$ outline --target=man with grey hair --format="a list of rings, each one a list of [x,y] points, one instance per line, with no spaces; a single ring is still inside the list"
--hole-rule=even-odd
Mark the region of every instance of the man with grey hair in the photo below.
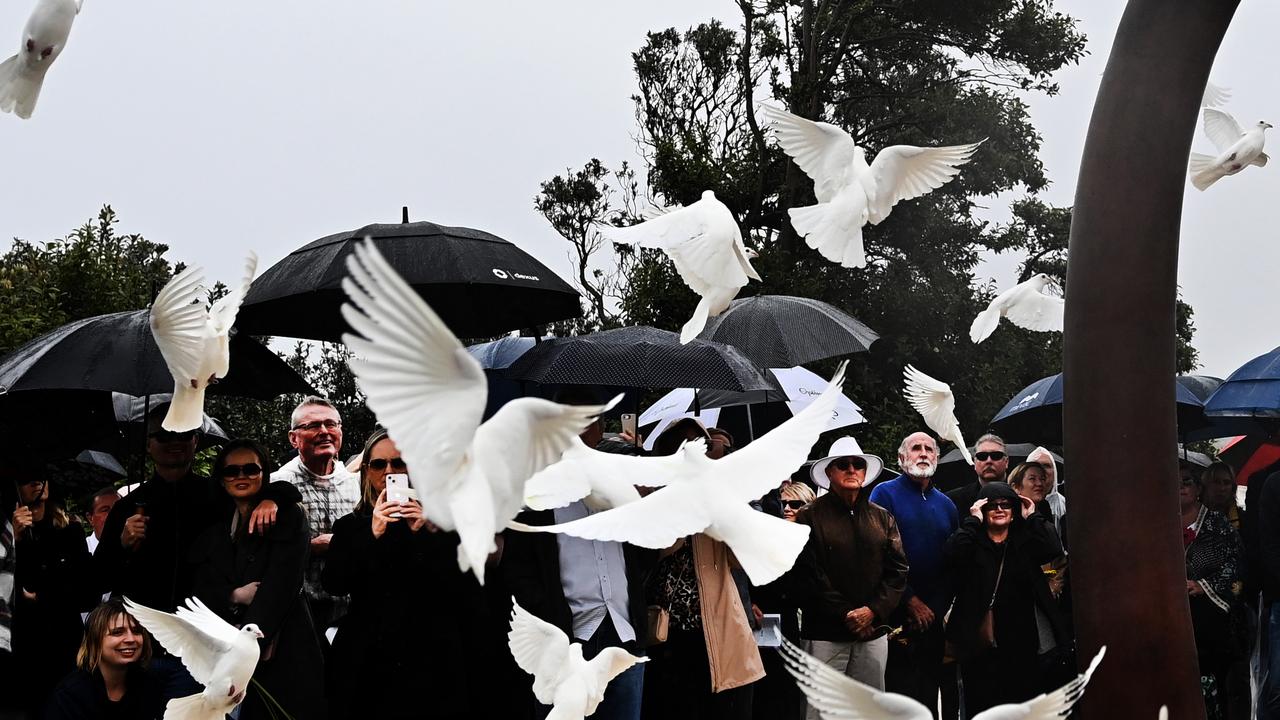
[[[299,454],[271,475],[271,479],[289,481],[302,495],[301,507],[306,515],[311,534],[310,557],[304,580],[304,591],[318,632],[323,636],[326,628],[334,627],[346,611],[349,598],[331,596],[322,589],[320,580],[334,525],[338,519],[354,511],[360,499],[360,477],[347,469],[339,459],[343,439],[341,415],[329,400],[315,396],[308,396],[292,411],[288,440]]]
[[[869,500],[888,511],[896,521],[909,568],[901,605],[889,624],[902,624],[908,631],[905,644],[890,643],[885,683],[886,690],[915,698],[936,715],[942,671],[944,641],[942,619],[951,600],[951,593],[944,574],[943,551],[947,540],[958,527],[958,515],[955,503],[931,484],[938,463],[938,445],[934,438],[925,432],[915,432],[904,438],[898,450],[898,464],[902,471],[901,475],[875,486]]]
[[[977,501],[982,487],[992,482],[1007,482],[1008,460],[1005,443],[1001,437],[988,432],[980,437],[974,447],[974,471],[977,477],[974,482],[953,490],[947,494],[957,508],[966,512]]]

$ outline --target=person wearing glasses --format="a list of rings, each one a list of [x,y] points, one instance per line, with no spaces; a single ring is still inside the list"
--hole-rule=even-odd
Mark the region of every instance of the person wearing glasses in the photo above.
[[[908,567],[897,525],[892,515],[869,500],[870,491],[864,488],[883,471],[883,461],[875,455],[864,454],[854,438],[846,436],[835,440],[826,457],[815,462],[810,470],[814,483],[830,490],[797,515],[797,522],[811,527],[809,541],[799,563],[812,586],[804,605],[801,635],[808,643],[808,651],[837,670],[879,690],[884,690],[888,648],[889,617],[897,608],[907,582]],[[816,708],[809,707],[808,718],[815,720],[820,716]]]
[[[814,492],[806,483],[787,481],[780,490],[779,495],[783,519],[794,523],[799,511],[809,506],[817,498]]]
[[[327,647],[326,629],[335,628],[347,609],[349,599],[344,596],[333,596],[323,590],[321,579],[335,524],[340,518],[353,512],[360,499],[360,482],[358,476],[346,468],[339,458],[343,440],[342,421],[338,410],[327,399],[309,395],[292,411],[288,439],[298,455],[272,474],[272,481],[288,481],[302,494],[302,507],[310,528],[310,558],[304,583],[311,613]]]
[[[328,559],[320,580],[328,593],[351,596],[350,611],[343,617],[331,648],[326,672],[332,718],[460,718],[480,715],[471,703],[469,680],[479,667],[486,667],[486,683],[493,681],[493,668],[476,661],[476,611],[481,602],[479,586],[469,574],[459,571],[456,560],[458,539],[455,532],[441,532],[424,517],[417,499],[388,499],[387,475],[410,473],[394,441],[381,429],[370,436],[360,457],[361,501],[354,511],[335,523]],[[430,682],[429,715],[425,709],[422,693],[412,691],[412,682]]]
[[[958,509],[969,508],[978,499],[981,488],[992,482],[1006,482],[1009,463],[1004,440],[996,435],[988,433],[980,437],[974,447],[974,465],[975,481],[946,493]]]
[[[323,655],[301,592],[309,540],[305,517],[296,503],[281,505],[275,525],[264,533],[249,533],[250,518],[263,493],[274,464],[266,451],[253,440],[239,439],[227,443],[213,461],[212,472],[222,491],[218,504],[218,521],[208,527],[195,542],[187,558],[192,567],[193,593],[221,618],[238,627],[254,622],[261,629],[260,658],[239,716],[243,720],[268,717],[325,718]]]
[[[169,406],[162,404],[147,415],[148,453],[154,464],[154,476],[117,501],[108,514],[97,549],[92,558],[99,591],[126,596],[142,605],[171,612],[192,593],[191,565],[186,561],[195,540],[210,526],[224,520],[225,493],[219,480],[201,476],[192,470],[199,439],[198,431],[175,433],[163,429],[162,422]],[[289,483],[271,483],[263,490],[249,519],[248,533],[262,532],[274,523],[281,507],[297,504],[301,496]],[[164,684],[165,698],[182,697],[201,690],[178,659],[158,646],[153,666]]]
[[[1049,519],[1036,511],[1034,503],[1005,483],[994,482],[984,486],[955,533],[947,540],[943,559],[956,597],[944,632],[952,654],[959,660],[967,717],[1002,703],[1021,703],[1038,695],[1041,687],[1038,659],[1040,641],[1036,612],[1043,614],[1060,644],[1070,642],[1057,604],[1053,601],[1042,566],[1062,556],[1062,547]]]

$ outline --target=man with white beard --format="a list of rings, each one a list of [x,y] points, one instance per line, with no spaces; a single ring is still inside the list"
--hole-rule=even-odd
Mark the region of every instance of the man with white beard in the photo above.
[[[891,622],[904,625],[906,643],[891,642],[885,679],[886,690],[912,697],[926,706],[936,715],[944,645],[943,616],[951,599],[944,572],[943,551],[947,538],[958,528],[958,514],[954,502],[931,484],[938,460],[938,444],[927,432],[917,432],[905,437],[898,450],[898,463],[903,472],[894,479],[876,485],[869,499],[892,514],[898,526],[909,567],[908,578],[901,605]]]

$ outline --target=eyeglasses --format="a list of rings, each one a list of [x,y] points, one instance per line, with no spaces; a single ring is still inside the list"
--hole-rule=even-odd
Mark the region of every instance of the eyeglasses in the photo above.
[[[245,477],[255,477],[261,474],[263,470],[261,466],[255,463],[247,463],[242,465],[226,465],[221,468],[220,473],[223,478],[230,479],[242,476]]]
[[[1008,501],[997,501],[989,503],[985,507],[986,510],[995,510],[997,509],[1009,511],[1013,509],[1013,504]]]
[[[985,451],[974,453],[974,458],[978,461],[999,461],[1005,459],[1006,456],[1004,452],[998,451]]]
[[[293,430],[298,430],[310,432],[314,432],[323,429],[329,431],[336,430],[342,426],[341,421],[329,419],[321,421],[315,421],[294,426]]]
[[[832,467],[839,471],[858,470],[865,470],[868,464],[864,458],[856,456],[836,458],[830,462],[829,467]]]
[[[402,457],[390,458],[392,459],[379,458],[368,461],[367,466],[371,469],[379,471],[384,471],[389,464],[395,470],[402,471],[406,469],[407,465]]]
[[[166,443],[184,441],[188,441],[196,435],[197,430],[192,430],[181,432],[174,432],[166,430],[162,430],[151,433],[148,437],[162,443]]]
[[[808,504],[805,500],[794,499],[782,501],[783,505],[794,510],[800,510]]]

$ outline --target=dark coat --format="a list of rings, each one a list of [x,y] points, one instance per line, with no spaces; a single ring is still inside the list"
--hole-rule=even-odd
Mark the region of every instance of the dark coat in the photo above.
[[[860,491],[852,509],[836,493],[827,493],[799,513],[795,522],[812,527],[808,542],[799,559],[802,576],[808,576],[812,589],[804,603],[802,636],[806,639],[851,642],[857,639],[849,630],[844,619],[848,612],[865,606],[873,610],[875,625],[883,625],[898,606],[907,582],[908,566],[896,522],[889,512],[868,500],[869,492]]]
[[[31,710],[39,709],[60,679],[73,669],[82,633],[82,626],[79,613],[92,609],[99,601],[91,580],[90,559],[82,526],[73,522],[62,528],[54,527],[49,514],[45,519],[35,524],[18,538],[15,550],[17,560],[15,578],[12,647],[19,674],[16,684],[25,689],[24,696],[31,698]],[[24,589],[37,595],[37,602],[27,601],[23,593]]]
[[[410,531],[406,523],[390,523],[380,539],[372,535],[372,516],[360,509],[337,520],[321,581],[326,592],[335,595],[350,594],[351,602],[330,651],[327,672],[333,718],[410,718],[465,715],[472,711],[470,681],[479,680],[482,686],[490,677],[476,654],[480,644],[476,639],[483,601],[480,586],[471,574],[460,572],[457,562],[458,535],[451,532]],[[413,690],[431,688],[425,707],[422,693]],[[436,714],[424,715],[426,705]]]
[[[127,672],[127,692],[119,701],[113,702],[108,698],[104,682],[100,673],[76,669],[61,681],[44,709],[43,720],[159,720],[164,713],[165,701],[158,685],[146,671],[135,664]]]
[[[548,533],[531,533],[508,531],[504,533],[504,548],[501,566],[504,578],[517,602],[530,613],[555,625],[568,635],[572,637],[572,615],[565,597],[560,576],[559,548],[556,535]],[[644,590],[649,576],[657,566],[658,552],[624,543],[623,551],[628,589],[629,613],[628,621],[637,634],[637,650],[647,646],[647,604]],[[554,513],[550,510],[523,512],[516,520],[534,526],[554,524]]]
[[[195,541],[212,525],[225,522],[234,505],[218,482],[192,473],[174,483],[155,476],[118,501],[113,507],[105,523],[98,548],[92,557],[100,592],[110,592],[127,596],[133,601],[155,609],[172,612],[192,591],[191,564],[186,562]],[[136,512],[139,505],[145,505],[144,512],[148,519],[145,539],[132,550],[122,547],[120,540],[125,521]],[[264,486],[260,498],[273,500],[281,506],[298,503],[302,496],[289,482],[274,482]]]
[[[952,490],[945,494],[951,499],[955,505],[959,514],[962,518],[969,514],[969,510],[977,500],[983,484],[978,480],[974,480],[973,482]]]
[[[1255,504],[1248,504],[1248,513],[1246,543],[1254,546],[1246,550],[1246,563],[1252,561],[1256,570],[1251,573],[1263,595],[1266,602],[1271,603],[1280,600],[1280,471],[1266,477],[1262,484],[1261,490],[1256,493],[1259,501]],[[1259,473],[1250,478],[1250,491],[1259,479]]]
[[[308,557],[310,535],[304,514],[296,504],[281,506],[276,525],[265,534],[249,535],[242,526],[232,538],[231,532],[233,508],[224,519],[207,528],[194,542],[189,553],[194,593],[216,614],[234,625],[257,624],[265,636],[261,643],[261,657],[253,676],[291,716],[298,718],[325,718],[323,656],[301,591],[303,575]],[[260,694],[251,686],[241,718],[271,717]],[[252,603],[246,607],[231,604],[232,590],[254,581],[261,582]]]
[[[1053,599],[1041,566],[1062,556],[1061,546],[1051,522],[1037,512],[1024,520],[1015,505],[1015,519],[1006,540],[998,545],[990,539],[981,520],[967,514],[944,548],[944,559],[956,595],[945,635],[961,659],[977,654],[977,633],[995,592],[1002,556],[1004,564],[994,610],[995,638],[1003,652],[1023,656],[1029,664],[1036,662],[1040,642],[1034,613],[1037,607],[1046,615],[1058,644],[1065,646],[1070,641],[1058,605]]]

